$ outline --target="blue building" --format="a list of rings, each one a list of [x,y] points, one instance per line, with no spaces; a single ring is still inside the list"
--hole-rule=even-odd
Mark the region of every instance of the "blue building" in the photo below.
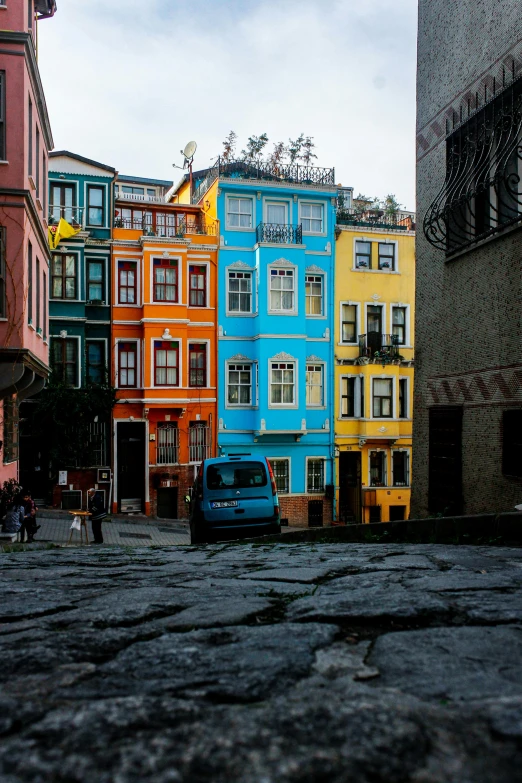
[[[334,404],[333,365],[335,208],[337,191],[333,170],[294,164],[273,166],[267,163],[223,162],[219,160],[211,170],[195,173],[191,202],[202,203],[220,220],[220,244],[218,269],[218,444],[221,455],[244,452],[265,455],[271,461],[280,496],[282,517],[295,524],[320,524],[331,519],[331,501],[333,485]]]

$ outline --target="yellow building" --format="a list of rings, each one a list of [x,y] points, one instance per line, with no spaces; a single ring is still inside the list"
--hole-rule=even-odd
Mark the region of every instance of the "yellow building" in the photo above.
[[[372,522],[408,519],[410,499],[414,357],[415,243],[414,213],[399,213],[391,218],[372,210],[361,214],[345,214],[338,221],[336,243],[335,412],[336,518],[341,522]]]

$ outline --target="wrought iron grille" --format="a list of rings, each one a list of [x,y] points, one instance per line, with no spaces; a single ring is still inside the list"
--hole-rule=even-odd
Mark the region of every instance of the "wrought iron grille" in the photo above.
[[[252,161],[246,160],[224,161],[219,156],[214,166],[204,173],[204,177],[195,188],[192,195],[192,203],[197,203],[217,178],[282,181],[300,184],[335,186],[335,169],[312,166],[295,163],[273,163],[269,161]]]
[[[359,357],[365,357],[376,360],[393,361],[400,358],[399,349],[399,336],[391,334],[382,334],[379,332],[370,332],[367,334],[359,335]]]
[[[257,226],[256,233],[257,242],[263,242],[285,244],[302,244],[302,224],[292,225],[288,224],[261,223]]]
[[[177,425],[166,423],[159,423],[157,430],[157,464],[177,464],[179,460],[179,431]]]
[[[208,222],[196,216],[178,216],[170,222],[160,221],[155,214],[149,213],[125,217],[118,213],[114,219],[114,227],[119,228],[135,230],[140,230],[144,236],[173,237],[182,238],[187,234],[199,234],[213,236],[216,234],[216,225]],[[161,218],[165,218],[165,213],[161,213]]]
[[[451,254],[522,220],[522,192],[521,181],[522,159],[522,78],[519,78],[492,99],[448,136],[446,152],[446,177],[444,185],[426,214],[423,227],[426,238],[433,246]]]
[[[210,427],[203,422],[191,422],[189,429],[189,462],[200,462],[206,459],[210,456],[211,440],[211,432]]]
[[[75,428],[69,431],[69,435],[75,437],[78,443],[82,444],[80,449],[75,449],[73,453],[69,454],[66,460],[68,467],[105,467],[108,463],[108,431],[106,422],[91,422],[86,425],[81,424]]]

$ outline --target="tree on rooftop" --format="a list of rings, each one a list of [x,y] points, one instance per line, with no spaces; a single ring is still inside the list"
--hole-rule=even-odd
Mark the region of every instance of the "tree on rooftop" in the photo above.
[[[299,159],[307,166],[312,165],[314,159],[317,159],[317,156],[314,152],[315,146],[316,146],[313,140],[313,137],[308,136],[303,139],[301,147],[301,151],[299,155]]]
[[[234,155],[237,139],[237,135],[232,129],[228,135],[222,143],[224,149],[221,158],[223,162],[227,163],[234,159]]]
[[[302,132],[296,140],[289,139],[288,148],[288,152],[290,160],[290,163],[293,163],[299,158],[303,144],[305,138]]]
[[[388,194],[385,198],[382,203],[382,207],[384,211],[387,216],[391,216],[396,215],[398,211],[402,208],[402,205],[399,203],[394,194]]]
[[[263,133],[259,136],[253,136],[249,137],[246,147],[246,150],[242,150],[241,154],[246,161],[255,161],[260,158],[263,150],[269,140],[266,133]]]
[[[283,141],[279,142],[276,142],[268,160],[272,168],[277,172],[279,168],[284,162],[287,153],[287,149]]]

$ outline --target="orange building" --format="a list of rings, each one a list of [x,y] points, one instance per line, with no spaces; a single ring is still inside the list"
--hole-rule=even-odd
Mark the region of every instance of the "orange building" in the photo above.
[[[170,183],[119,176],[116,186],[112,257],[112,356],[113,382],[117,389],[117,401],[114,411],[114,467],[113,512],[139,511],[165,518],[185,518],[188,510],[184,499],[202,459],[215,455],[216,446],[217,350],[217,245],[219,234],[217,221],[207,216],[201,207],[166,203],[165,194]]]

